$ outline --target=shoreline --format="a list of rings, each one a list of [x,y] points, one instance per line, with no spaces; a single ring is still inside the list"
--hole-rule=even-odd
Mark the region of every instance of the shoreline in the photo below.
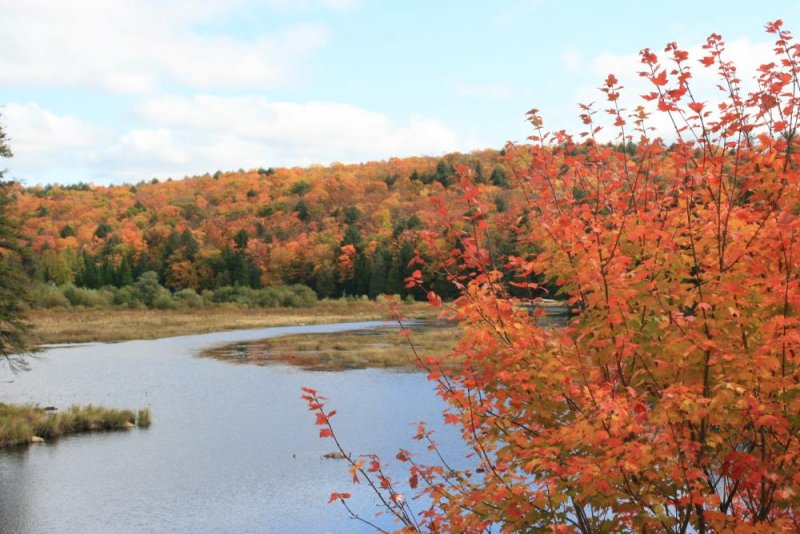
[[[33,347],[40,347],[44,345],[97,342],[113,342],[160,338],[232,330],[284,326],[391,319],[391,311],[386,303],[366,302],[344,303],[323,303],[307,308],[244,308],[228,306],[217,306],[193,309],[165,310],[139,309],[82,309],[32,310],[27,317],[32,326],[31,338]],[[398,309],[404,317],[417,319],[434,317],[438,310],[433,309],[428,303],[420,302],[412,304],[398,304]]]

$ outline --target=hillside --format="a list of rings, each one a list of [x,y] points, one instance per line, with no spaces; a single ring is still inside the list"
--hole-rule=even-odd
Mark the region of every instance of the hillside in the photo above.
[[[472,170],[474,180],[485,185],[484,191],[502,211],[509,202],[508,177],[499,151],[487,150],[468,154],[450,154],[440,158],[408,158],[362,164],[243,170],[165,181],[105,187],[84,185],[19,188],[16,194],[18,216],[24,220],[26,244],[23,251],[24,268],[36,281],[58,285],[73,284],[79,287],[129,286],[145,272],[156,271],[160,283],[172,291],[213,289],[226,286],[268,287],[280,284],[305,284],[314,289],[320,298],[353,295],[406,294],[403,281],[411,273],[407,265],[419,247],[419,231],[436,229],[433,196],[451,200],[457,193],[455,167],[465,165]],[[428,270],[424,274],[446,294],[448,290],[438,274]],[[423,256],[434,252],[422,249]]]

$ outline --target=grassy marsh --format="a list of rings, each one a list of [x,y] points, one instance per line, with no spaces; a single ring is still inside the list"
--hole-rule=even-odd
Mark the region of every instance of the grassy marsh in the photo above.
[[[38,438],[49,440],[66,435],[96,431],[125,430],[135,426],[146,427],[150,425],[150,415],[148,409],[140,410],[138,416],[129,410],[110,409],[92,405],[82,406],[73,406],[65,410],[50,410],[30,405],[17,405],[0,403],[0,447],[7,447],[32,443]]]
[[[206,350],[200,355],[234,363],[264,365],[275,363],[296,365],[308,370],[340,370],[370,367],[385,368],[396,368],[406,370],[416,369],[416,362],[408,341],[396,324],[387,323],[387,326],[367,330],[349,331],[326,334],[301,334],[223,346]],[[422,358],[440,358],[451,351],[460,333],[459,327],[442,321],[419,321],[408,326],[413,343]]]
[[[352,302],[338,301],[322,301],[310,308],[249,308],[223,305],[198,309],[160,310],[136,309],[71,309],[37,310],[30,313],[29,320],[33,324],[32,341],[37,344],[57,343],[106,342],[140,339],[153,339],[172,336],[240,329],[385,319],[390,315],[386,303],[363,301]],[[400,304],[402,314],[414,318],[431,317],[435,311],[426,303]]]

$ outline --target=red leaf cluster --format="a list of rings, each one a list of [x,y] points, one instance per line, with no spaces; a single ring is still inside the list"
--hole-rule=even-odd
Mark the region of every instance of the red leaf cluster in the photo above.
[[[446,421],[459,426],[475,466],[457,470],[445,463],[425,467],[403,450],[396,458],[409,466],[409,487],[427,496],[428,506],[414,517],[399,516],[405,530],[476,532],[499,526],[506,532],[771,532],[800,530],[800,358],[800,140],[800,49],[779,20],[766,27],[776,38],[776,60],[757,70],[757,89],[746,95],[720,35],[708,37],[700,67],[717,69],[722,100],[696,101],[690,88],[692,59],[672,42],[665,48],[673,66],[665,69],[651,50],[641,52],[644,74],[655,90],[645,97],[676,126],[671,144],[648,137],[649,113],[643,105],[627,116],[617,104],[617,78],[609,75],[604,88],[619,135],[616,144],[600,142],[591,106],[584,106],[582,118],[589,127],[579,143],[563,132],[545,133],[536,119],[536,144],[507,147],[507,162],[525,204],[512,216],[521,253],[505,259],[493,245],[495,210],[471,189],[460,204],[441,209],[443,233],[458,245],[440,254],[440,267],[462,290],[451,312],[466,331],[455,349],[461,367],[429,370],[448,406]],[[555,328],[540,323],[541,286],[549,284],[574,311],[566,326]],[[387,500],[390,509],[408,505],[403,493],[394,491]],[[432,451],[439,450],[424,426],[415,436]],[[636,136],[624,132],[626,118],[635,125]]]

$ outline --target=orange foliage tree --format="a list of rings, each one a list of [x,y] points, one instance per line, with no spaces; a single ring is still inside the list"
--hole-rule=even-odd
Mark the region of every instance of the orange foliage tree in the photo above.
[[[653,89],[632,113],[621,108],[619,81],[611,74],[602,88],[617,139],[603,144],[592,106],[586,106],[582,117],[589,130],[578,140],[563,132],[545,133],[537,111],[528,114],[536,132],[527,146],[507,146],[508,166],[513,169],[518,195],[526,200],[514,224],[521,254],[503,259],[492,252],[492,205],[462,171],[462,207],[440,205],[445,231],[428,237],[435,248],[445,234],[460,244],[453,252],[442,251],[440,267],[462,294],[445,313],[465,327],[448,367],[419,356],[447,405],[445,421],[459,426],[479,465],[469,470],[419,463],[404,450],[396,458],[410,465],[409,485],[426,496],[422,510],[415,511],[376,457],[348,458],[354,477],[367,480],[403,530],[455,531],[662,532],[767,532],[800,530],[800,194],[797,127],[800,116],[800,48],[778,20],[766,26],[776,38],[774,61],[759,68],[753,90],[745,90],[718,34],[709,36],[699,66],[716,71],[722,93],[717,101],[699,101],[692,90],[693,60],[672,42],[661,59],[651,50],[642,51],[643,76]],[[542,327],[531,304],[537,294],[536,275],[558,282],[574,313],[564,328]],[[336,439],[324,400],[312,389],[303,393],[322,428],[321,436]],[[650,133],[648,105],[675,127],[670,146]],[[416,436],[436,449],[430,432],[423,427]],[[511,297],[511,287],[530,292],[532,297]],[[347,494],[336,493],[331,499],[347,504]]]

